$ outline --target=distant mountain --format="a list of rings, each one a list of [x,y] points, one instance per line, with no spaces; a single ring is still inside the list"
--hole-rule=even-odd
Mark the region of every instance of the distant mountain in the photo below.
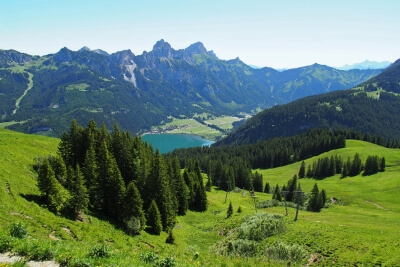
[[[257,110],[292,101],[305,96],[349,88],[379,74],[380,70],[360,70],[342,71],[318,64],[280,72],[271,68],[252,69],[238,58],[231,60],[220,60],[213,51],[208,51],[200,41],[184,49],[175,50],[165,40],[160,40],[154,46],[152,50],[136,56],[129,50],[121,51],[111,54],[99,49],[95,50],[85,47],[77,51],[72,51],[65,47],[56,53],[43,56],[32,56],[12,50],[0,50],[0,122],[16,121],[21,123],[11,126],[12,129],[27,132],[44,132],[58,136],[67,129],[72,118],[84,125],[93,117],[99,124],[103,122],[110,128],[115,121],[124,129],[137,133],[166,121],[171,117],[191,117],[195,114],[228,115],[236,115],[241,112],[253,113]]]
[[[379,62],[366,60],[364,62],[352,64],[350,65],[347,64],[341,67],[339,67],[336,69],[342,70],[346,70],[357,69],[361,70],[370,69],[383,69],[387,67],[392,63],[388,61],[385,61]]]
[[[316,128],[350,129],[377,136],[381,136],[388,139],[400,139],[400,61],[398,60],[377,76],[350,90],[338,91],[320,95],[307,97],[290,103],[285,105],[279,105],[263,111],[250,119],[241,127],[215,145],[247,144],[276,137],[296,135],[309,129]]]

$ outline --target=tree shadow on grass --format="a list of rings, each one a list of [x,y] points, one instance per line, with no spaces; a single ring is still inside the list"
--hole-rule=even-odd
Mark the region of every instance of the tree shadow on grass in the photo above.
[[[44,200],[40,195],[30,194],[19,194],[20,196],[30,202],[33,202],[39,205],[40,206],[42,206],[46,204]]]

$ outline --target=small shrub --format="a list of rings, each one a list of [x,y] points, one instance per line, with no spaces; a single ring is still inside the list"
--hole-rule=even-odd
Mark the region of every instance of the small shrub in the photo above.
[[[272,214],[259,213],[252,216],[242,223],[238,230],[239,234],[239,238],[257,241],[260,241],[270,236],[278,234],[284,232],[285,228],[282,215]]]
[[[12,238],[8,236],[0,236],[0,253],[3,253],[10,250],[12,247],[12,243],[11,245],[12,239]]]
[[[126,233],[130,235],[135,235],[139,234],[141,229],[141,225],[140,220],[136,217],[132,216],[129,220],[125,221],[126,229]]]
[[[140,256],[140,260],[146,263],[156,263],[154,262],[158,261],[159,257],[157,254],[152,251],[151,251],[147,253],[141,253]]]
[[[21,223],[13,223],[10,229],[10,236],[21,239],[27,237],[28,233],[27,227]]]
[[[173,267],[177,266],[177,264],[174,258],[175,257],[169,256],[171,257],[168,257],[164,259],[160,259],[155,265],[155,266],[160,267]]]
[[[96,244],[89,252],[89,257],[92,258],[107,258],[111,256],[110,247],[106,245],[102,245],[98,246]]]
[[[240,239],[235,239],[237,240],[233,240],[229,241],[226,251],[228,255],[235,255],[240,256],[251,257],[256,255],[258,251],[258,243],[254,241],[250,240]]]
[[[276,260],[284,261],[299,262],[307,257],[307,252],[300,246],[296,244],[285,244],[281,242],[277,242],[272,246],[270,246],[265,249],[263,254],[267,256],[269,258]]]
[[[44,243],[37,240],[27,240],[19,243],[14,248],[15,251],[18,255],[26,257],[28,260],[43,261],[49,260],[53,259],[54,255],[54,254],[53,250],[48,246],[51,246],[47,243]]]

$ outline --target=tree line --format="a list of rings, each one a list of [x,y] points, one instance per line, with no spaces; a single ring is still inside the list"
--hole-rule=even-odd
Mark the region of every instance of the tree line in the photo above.
[[[123,224],[129,233],[136,233],[145,228],[152,232],[159,234],[161,230],[167,231],[175,225],[177,215],[185,215],[188,209],[199,211],[207,210],[207,200],[199,163],[195,161],[190,161],[182,173],[180,163],[177,157],[163,157],[158,150],[154,152],[153,147],[142,141],[138,136],[132,137],[129,132],[121,132],[116,124],[110,133],[103,123],[99,129],[92,119],[85,128],[79,125],[73,119],[68,133],[64,132],[59,143],[57,155],[38,158],[35,165],[38,172],[38,186],[47,205],[54,212],[68,215],[75,219],[88,211],[100,212]]]
[[[352,177],[358,175],[362,172],[364,176],[367,175],[371,175],[376,173],[385,171],[385,158],[381,156],[381,158],[376,155],[373,156],[369,155],[366,160],[364,164],[362,164],[360,157],[357,152],[351,160],[349,156],[345,162],[340,156],[335,155],[335,156],[319,158],[319,159],[308,165],[307,170],[304,161],[301,162],[300,168],[298,173],[298,177],[301,178],[307,177],[308,178],[322,179],[328,177],[333,176],[336,174],[341,174],[341,179],[348,176]]]

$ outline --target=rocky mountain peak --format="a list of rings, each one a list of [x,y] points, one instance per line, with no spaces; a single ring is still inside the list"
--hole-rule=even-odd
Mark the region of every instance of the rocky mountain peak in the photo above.
[[[156,43],[153,47],[153,49],[152,51],[156,57],[171,57],[174,55],[172,55],[174,51],[169,43],[164,41],[162,38],[161,40]]]

